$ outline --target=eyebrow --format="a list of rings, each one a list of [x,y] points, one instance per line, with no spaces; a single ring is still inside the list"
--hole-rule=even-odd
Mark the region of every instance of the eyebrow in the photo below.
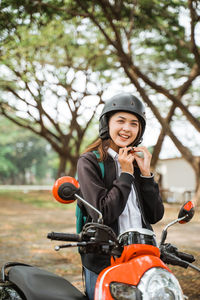
[[[126,118],[122,116],[119,115],[117,118],[122,118],[120,119],[126,120]],[[133,119],[132,118],[131,122],[139,122],[139,120]]]

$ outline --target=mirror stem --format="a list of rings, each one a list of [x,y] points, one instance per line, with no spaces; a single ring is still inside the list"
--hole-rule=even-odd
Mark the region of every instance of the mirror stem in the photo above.
[[[182,221],[183,220],[188,216],[186,215],[173,221],[166,225],[162,232],[160,246],[165,242],[167,235],[167,231],[169,227],[177,223],[178,222]]]
[[[103,218],[102,213],[98,210],[85,200],[77,194],[74,194],[76,198],[86,205],[87,206],[93,210],[98,214],[98,221],[96,222],[103,224]]]

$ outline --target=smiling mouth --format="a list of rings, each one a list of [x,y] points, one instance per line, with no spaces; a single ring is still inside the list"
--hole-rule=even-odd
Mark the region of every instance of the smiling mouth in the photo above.
[[[131,136],[120,134],[119,133],[119,137],[125,139],[129,139],[130,137]]]

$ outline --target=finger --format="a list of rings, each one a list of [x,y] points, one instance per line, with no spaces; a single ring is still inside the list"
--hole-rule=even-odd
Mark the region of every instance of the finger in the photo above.
[[[144,160],[145,159],[137,155],[135,155],[134,158],[136,161],[136,162],[141,163],[143,164]]]
[[[122,155],[126,157],[128,154],[128,149],[129,148],[125,147],[123,148],[122,149]]]
[[[130,153],[127,157],[129,161],[133,162],[135,159],[135,157],[131,154]]]
[[[144,146],[140,146],[138,147],[134,147],[135,150],[149,150]]]
[[[124,147],[124,152],[127,153],[128,153],[129,149],[129,147]]]
[[[129,150],[127,151],[134,151],[134,149],[135,147],[130,146],[126,148]]]
[[[128,147],[128,153],[129,153],[133,154],[134,152],[134,147]]]
[[[145,147],[141,147],[143,146],[139,147],[135,147],[134,150],[136,152],[140,152],[145,153],[151,155],[151,154],[147,148]]]
[[[119,151],[119,155],[123,155],[124,151],[125,148],[120,148]]]
[[[142,156],[137,153],[135,153],[133,154],[135,158],[138,158],[143,159],[143,157],[140,157]]]

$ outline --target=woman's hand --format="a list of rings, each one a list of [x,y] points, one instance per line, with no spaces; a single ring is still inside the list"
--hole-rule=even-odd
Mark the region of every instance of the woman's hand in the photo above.
[[[134,147],[133,153],[132,154],[137,163],[142,175],[145,176],[151,176],[150,167],[151,160],[152,156],[151,154],[146,147]],[[143,154],[142,157],[136,153],[141,152]]]
[[[133,162],[136,156],[131,153],[128,152],[133,149],[131,148],[133,147],[126,147],[124,148],[120,148],[119,151],[118,161],[119,161],[121,167],[121,171],[123,172],[127,172],[133,174],[134,172]]]

